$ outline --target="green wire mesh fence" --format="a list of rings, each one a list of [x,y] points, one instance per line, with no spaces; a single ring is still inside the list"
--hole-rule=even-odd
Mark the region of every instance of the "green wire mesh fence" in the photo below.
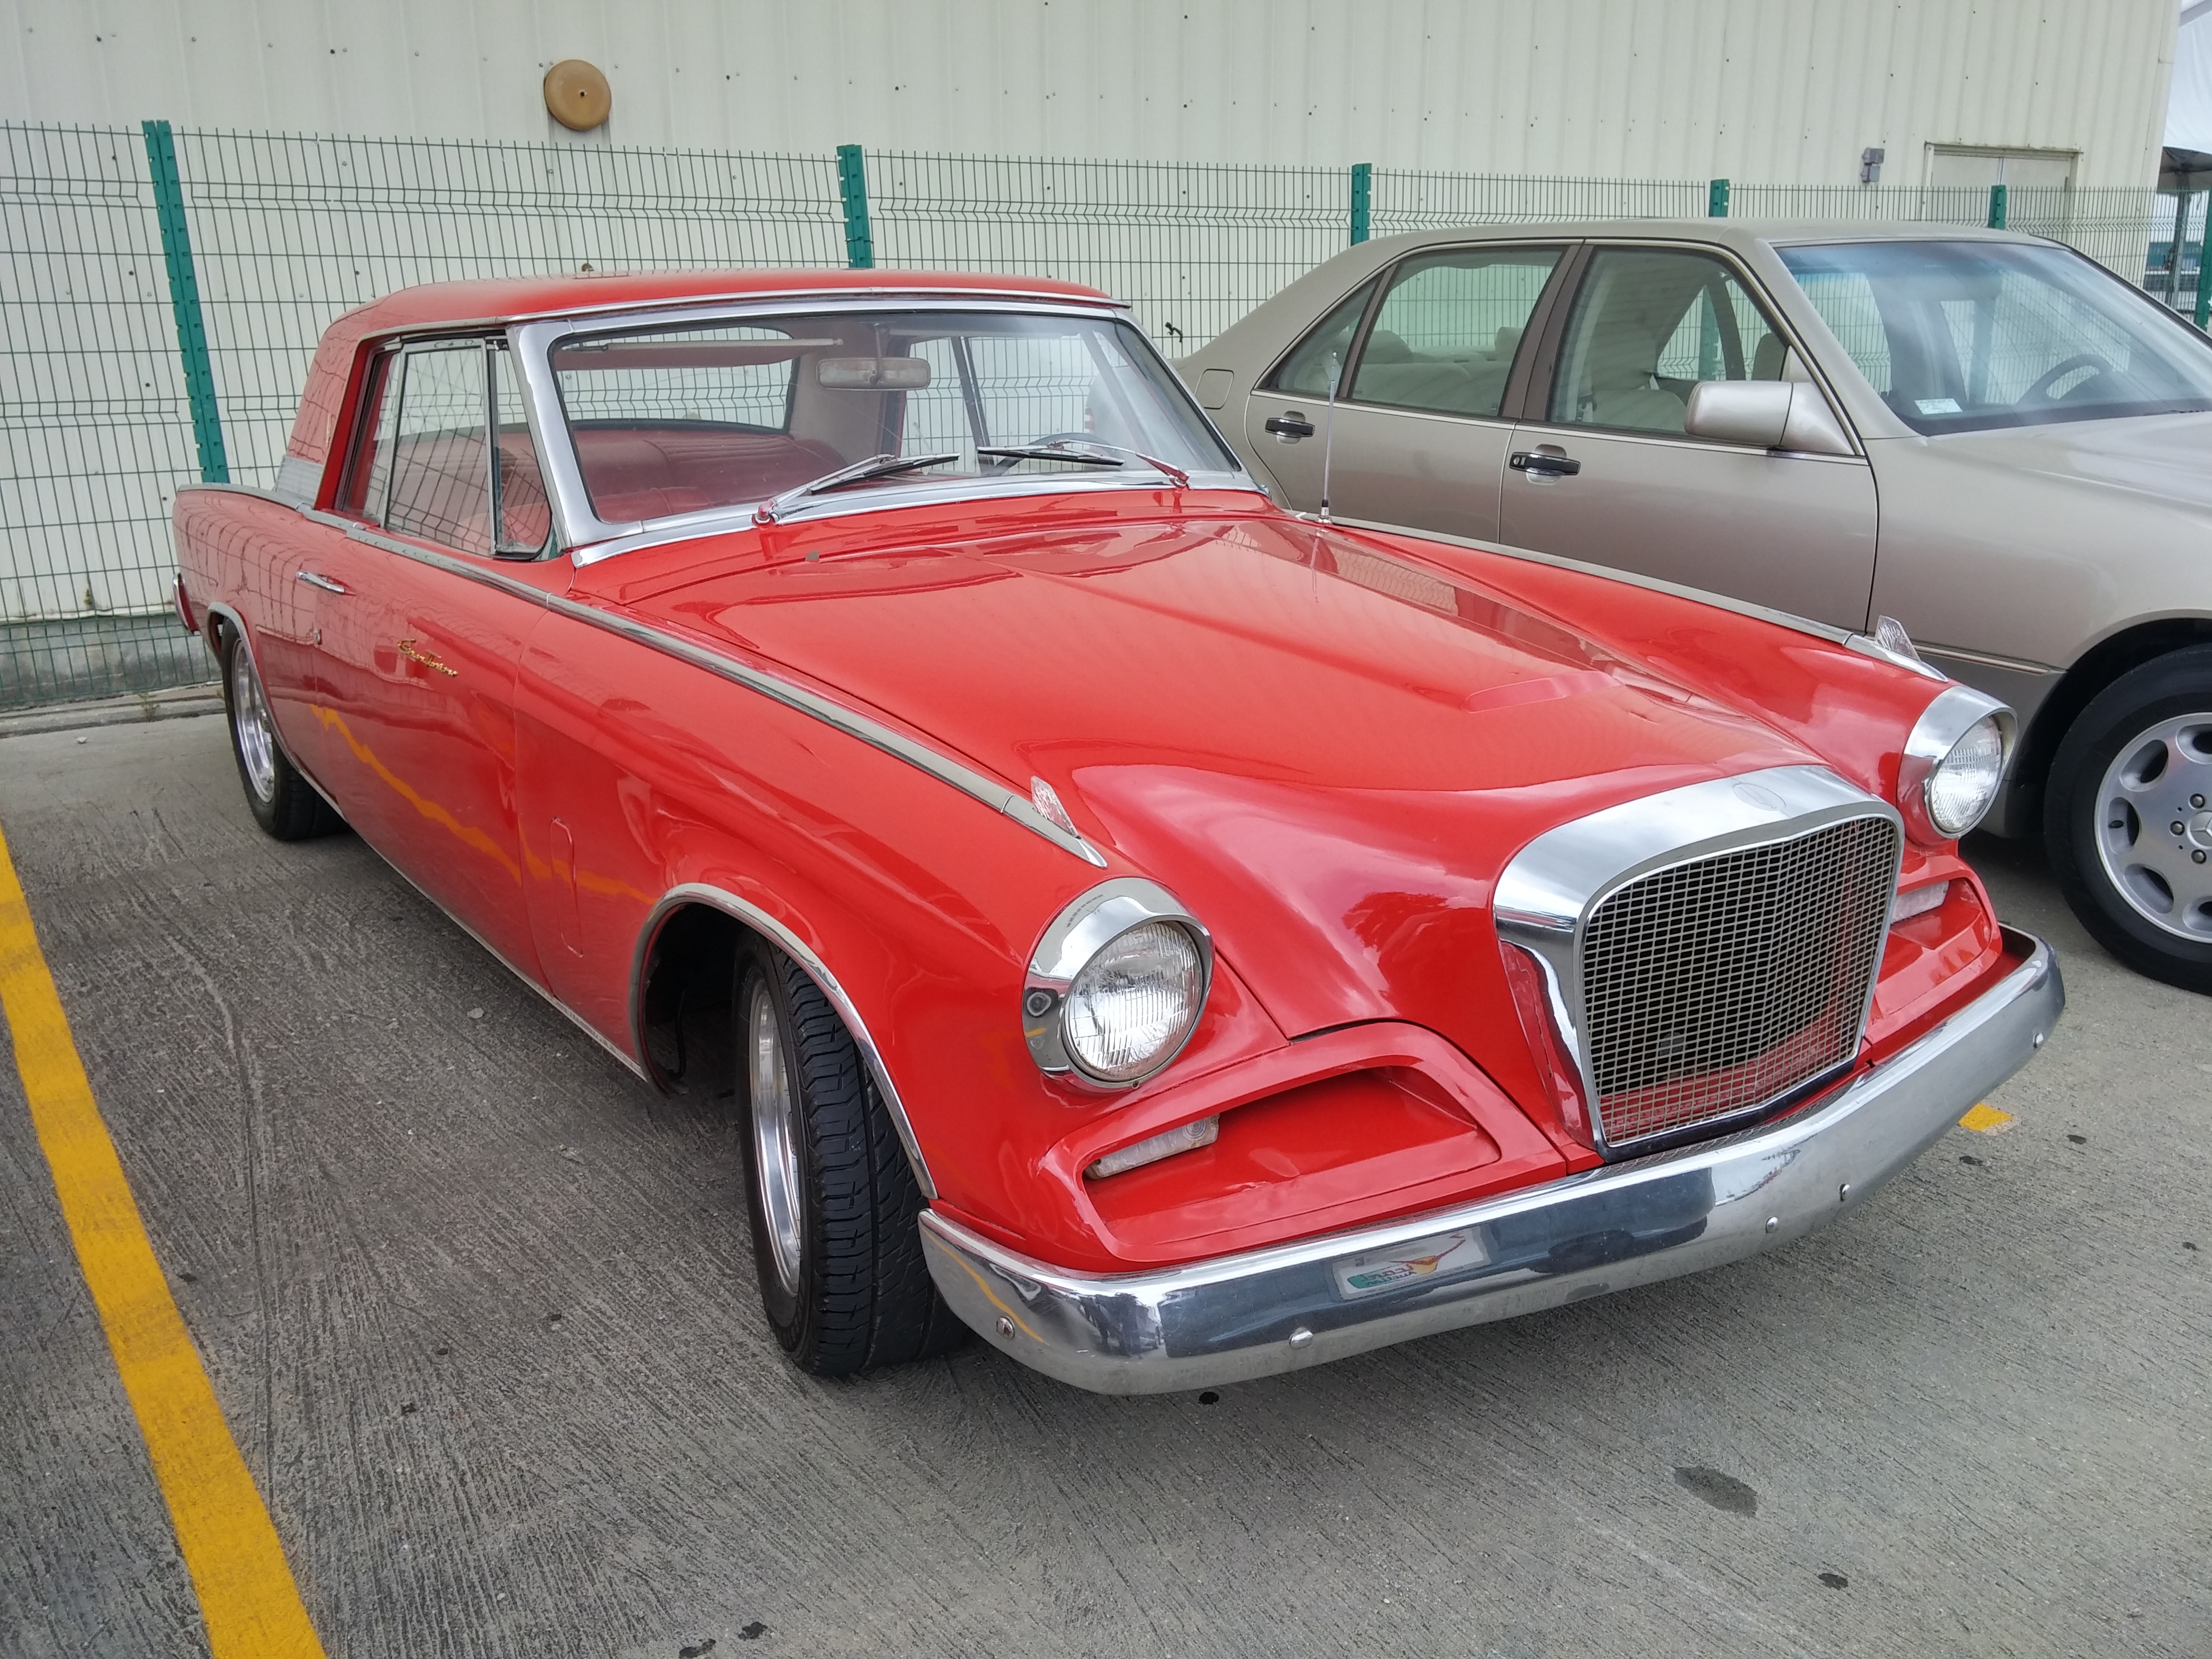
[[[2070,243],[2185,312],[2194,306],[2203,205],[2143,191],[2012,191],[1775,186],[1703,181],[1522,178],[1358,169],[993,158],[898,152],[808,155],[640,150],[592,144],[461,143],[176,130],[152,122],[145,131],[0,123],[0,708],[194,683],[211,671],[167,611],[173,567],[167,519],[175,489],[206,476],[272,483],[315,341],[337,313],[410,283],[491,276],[711,266],[999,270],[1083,281],[1122,297],[1171,356],[1194,349],[1281,287],[1357,239],[1461,224],[1607,218],[1854,218],[1980,225],[1992,219]]]

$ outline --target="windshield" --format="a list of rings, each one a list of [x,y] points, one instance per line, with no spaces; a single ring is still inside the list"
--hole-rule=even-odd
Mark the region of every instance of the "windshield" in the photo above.
[[[615,525],[760,502],[848,467],[859,473],[837,491],[843,498],[919,483],[1059,474],[1087,479],[1128,475],[1130,483],[1158,488],[1157,461],[1187,472],[1234,473],[1238,465],[1133,326],[1112,318],[988,312],[855,310],[599,334],[562,340],[550,356],[583,483],[599,520]],[[1096,446],[1090,453],[1019,453],[1055,443]],[[872,457],[916,458],[911,468],[865,468]]]
[[[2212,345],[2087,259],[2064,249],[2002,241],[1901,241],[1778,248],[1777,252],[1856,365],[1896,415],[1923,434],[2212,409]]]

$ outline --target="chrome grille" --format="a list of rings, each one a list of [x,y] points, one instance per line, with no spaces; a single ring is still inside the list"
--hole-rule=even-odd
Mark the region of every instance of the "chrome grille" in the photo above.
[[[1588,918],[1581,951],[1588,1054],[1605,1140],[1612,1147],[1753,1110],[1852,1059],[1861,1037],[1869,988],[1884,941],[1899,849],[1896,825],[1883,817],[1841,820],[1790,839],[1759,844],[1659,870],[1607,896]]]

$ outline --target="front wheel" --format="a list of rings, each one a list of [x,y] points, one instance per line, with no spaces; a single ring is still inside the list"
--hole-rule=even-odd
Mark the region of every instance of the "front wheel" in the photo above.
[[[2196,647],[2167,654],[2127,673],[2093,700],[2070,727],[2055,757],[2045,798],[2046,851],[2062,890],[2085,927],[2117,957],[2147,975],[2192,991],[2212,994],[2212,647]]]
[[[288,759],[278,740],[263,685],[244,634],[234,627],[228,629],[222,659],[227,714],[234,754],[250,809],[261,830],[274,838],[289,842],[328,833],[343,827],[343,821]]]
[[[757,940],[749,940],[738,953],[732,1010],[757,1270],[764,1310],[781,1346],[804,1370],[838,1376],[941,1353],[963,1339],[966,1329],[938,1294],[922,1255],[918,1219],[924,1201],[895,1127],[852,1038],[822,991],[790,957]]]

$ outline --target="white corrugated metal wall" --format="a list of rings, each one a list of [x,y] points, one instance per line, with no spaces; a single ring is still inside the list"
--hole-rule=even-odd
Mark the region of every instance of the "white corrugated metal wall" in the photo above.
[[[1864,146],[1887,147],[1889,183],[1920,183],[1930,144],[2074,151],[2077,185],[2153,183],[2177,15],[2172,0],[0,0],[0,118],[125,124],[152,115],[203,127],[542,140],[551,129],[538,92],[544,68],[566,56],[593,60],[613,84],[615,143],[823,152],[839,143],[986,154],[1377,165],[1466,172],[1849,184]]]

